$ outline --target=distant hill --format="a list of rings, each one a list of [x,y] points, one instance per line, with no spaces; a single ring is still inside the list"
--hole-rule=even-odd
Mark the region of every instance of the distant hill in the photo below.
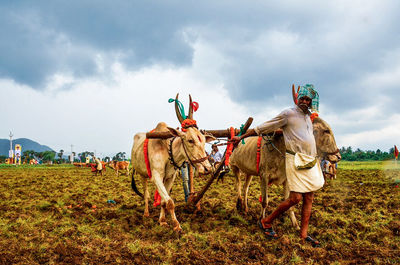
[[[15,144],[20,144],[22,148],[22,152],[29,150],[34,150],[35,152],[52,151],[54,150],[45,145],[42,145],[32,140],[25,138],[20,138],[18,139],[13,140],[13,148],[15,151]],[[0,155],[8,156],[10,146],[9,139],[0,139]]]

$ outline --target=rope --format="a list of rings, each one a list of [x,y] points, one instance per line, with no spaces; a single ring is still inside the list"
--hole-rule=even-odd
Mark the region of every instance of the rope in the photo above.
[[[263,137],[259,136],[257,142],[257,157],[256,166],[257,174],[259,174],[260,159],[260,155],[261,147],[262,138]]]
[[[152,176],[150,165],[150,163],[148,157],[148,144],[149,140],[147,137],[144,142],[143,150],[146,167],[149,178],[150,180]],[[156,188],[156,190],[154,196],[154,201],[153,206],[156,207],[161,204],[161,197]],[[154,132],[156,130],[154,129],[150,132]]]
[[[174,102],[175,100],[178,105],[179,110],[183,119],[185,120],[188,117],[185,114],[184,108],[182,103],[178,100],[176,100],[172,98],[171,98],[167,101],[170,103]],[[198,106],[197,107],[198,109]]]
[[[233,147],[233,143],[229,143],[227,147],[226,151],[225,166],[228,166],[229,164],[229,160],[231,153],[232,155]],[[233,127],[230,127],[230,139],[232,139],[235,135],[235,131]]]
[[[244,132],[244,124],[242,124],[240,128],[240,132],[239,132],[238,136],[241,136]],[[243,143],[241,144],[245,144],[245,142],[243,138],[241,142]]]

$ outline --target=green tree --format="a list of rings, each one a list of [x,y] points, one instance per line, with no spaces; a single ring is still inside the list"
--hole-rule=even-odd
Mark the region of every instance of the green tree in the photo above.
[[[62,155],[63,157],[64,150],[61,149],[58,154],[58,155],[60,159],[61,162],[62,160]]]
[[[118,152],[113,158],[113,160],[122,161],[126,159],[126,153],[124,152]]]
[[[54,151],[43,151],[45,152],[41,152],[40,155],[43,162],[54,161],[56,154],[56,152]]]

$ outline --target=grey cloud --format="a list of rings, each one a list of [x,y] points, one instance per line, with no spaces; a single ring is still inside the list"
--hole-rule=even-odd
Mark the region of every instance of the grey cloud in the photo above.
[[[191,65],[193,57],[193,47],[185,39],[183,32],[188,29],[194,32],[194,41],[198,38],[212,46],[228,61],[220,70],[220,74],[232,98],[239,102],[243,101],[281,106],[273,97],[290,98],[290,84],[313,83],[319,89],[321,98],[326,104],[326,109],[344,112],[373,103],[373,93],[366,93],[361,84],[366,76],[386,68],[381,59],[387,52],[400,48],[400,36],[397,26],[399,3],[387,1],[380,2],[378,10],[369,12],[354,5],[343,2],[331,5],[317,1],[306,4],[293,1],[277,4],[241,1],[145,1],[36,1],[34,7],[27,1],[1,5],[0,32],[3,36],[11,36],[0,43],[0,75],[40,89],[48,77],[57,72],[68,72],[79,78],[97,74],[95,56],[100,53],[112,62],[114,54],[120,54],[119,60],[129,69],[135,69],[154,64]],[[395,109],[395,104],[390,102],[383,107],[389,111]],[[398,100],[398,93],[388,90],[388,95]],[[391,59],[386,57],[387,63],[391,63]]]

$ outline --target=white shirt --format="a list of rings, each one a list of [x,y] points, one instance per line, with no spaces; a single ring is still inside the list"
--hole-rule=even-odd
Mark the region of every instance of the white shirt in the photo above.
[[[302,109],[297,106],[284,110],[274,118],[256,127],[255,130],[258,135],[262,134],[266,134],[274,131],[280,128],[283,130],[284,142],[287,149],[296,153],[301,153],[309,155],[314,157],[317,155],[315,139],[313,133],[313,126],[310,118],[310,114],[305,114]]]

